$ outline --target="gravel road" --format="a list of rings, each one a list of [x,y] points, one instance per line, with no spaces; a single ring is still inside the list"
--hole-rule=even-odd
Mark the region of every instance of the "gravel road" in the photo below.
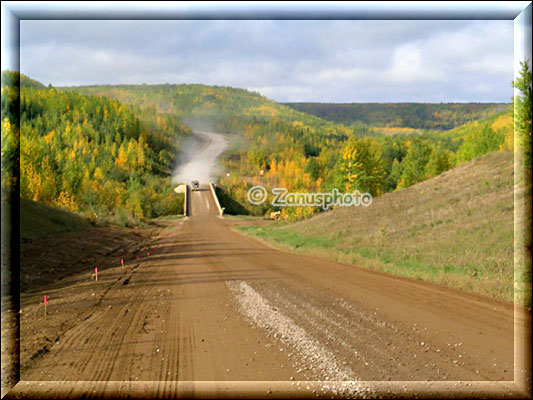
[[[306,256],[284,253],[235,231],[229,221],[218,217],[214,201],[206,185],[191,194],[191,218],[164,221],[142,249],[142,257],[102,270],[97,283],[82,273],[55,283],[52,292],[47,287],[22,299],[21,341],[41,340],[43,347],[23,347],[21,381],[5,398],[112,396],[118,395],[169,397],[179,396],[242,397],[346,397],[413,396],[417,394],[454,393],[458,396],[522,396],[512,379],[521,374],[514,366],[514,307],[486,298],[412,280],[387,276],[348,265]],[[530,333],[531,319],[517,310],[516,322],[519,329]],[[40,302],[46,292],[52,293],[46,320]],[[517,336],[517,346],[524,345]]]

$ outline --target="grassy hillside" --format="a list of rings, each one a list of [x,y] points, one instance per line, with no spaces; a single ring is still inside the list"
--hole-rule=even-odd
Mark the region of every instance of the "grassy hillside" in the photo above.
[[[284,103],[296,110],[317,116],[326,120],[347,125],[351,125],[357,122],[379,127],[386,127],[447,130],[469,122],[487,117],[496,112],[501,111],[509,105],[504,103],[442,103],[438,104],[430,103]]]
[[[87,228],[91,225],[84,219],[77,214],[52,206],[47,206],[30,200],[20,199],[20,237],[22,241],[41,239],[42,238],[57,234],[82,230]]]
[[[285,222],[275,223],[268,226],[247,226],[240,228],[245,232],[292,251],[327,257],[371,269],[446,285],[487,295],[500,300],[513,301],[513,155],[509,152],[494,152],[481,157],[414,186],[375,198],[371,206],[356,208],[351,207],[339,208],[300,222],[289,224]],[[531,277],[520,276],[518,280],[531,284]]]

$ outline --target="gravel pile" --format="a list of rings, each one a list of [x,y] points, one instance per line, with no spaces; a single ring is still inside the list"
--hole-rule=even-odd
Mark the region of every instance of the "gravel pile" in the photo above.
[[[322,389],[337,395],[353,397],[368,397],[371,393],[369,388],[360,383],[351,370],[341,364],[334,354],[325,348],[318,342],[312,338],[290,318],[280,312],[272,306],[253,288],[244,281],[228,281],[227,285],[236,298],[240,306],[241,312],[257,326],[266,330],[269,337],[273,338],[294,349],[298,359],[294,361],[294,366],[301,371],[309,369],[326,381]]]

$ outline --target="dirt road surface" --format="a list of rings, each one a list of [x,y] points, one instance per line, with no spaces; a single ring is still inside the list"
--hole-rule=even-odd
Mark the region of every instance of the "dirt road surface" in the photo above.
[[[520,397],[514,385],[514,316],[512,306],[445,288],[371,272],[349,265],[281,252],[233,230],[230,222],[217,216],[216,206],[207,186],[191,194],[191,217],[164,222],[151,241],[137,251],[142,256],[100,272],[97,282],[86,274],[78,274],[22,299],[21,344],[46,332],[46,341],[43,347],[22,346],[21,381],[6,397],[68,397],[113,395],[117,392],[160,397],[191,396],[223,397],[238,394],[257,397],[296,396],[329,396],[372,397],[394,393],[423,392],[433,394],[440,390],[455,390],[462,395],[498,394]],[[485,392],[474,389],[477,381],[510,381],[505,388],[489,383]],[[50,302],[45,319],[41,293],[50,293]],[[530,330],[530,320],[520,314],[517,320],[521,328]],[[418,388],[403,381],[421,381]],[[424,381],[446,381],[429,384],[424,385]]]

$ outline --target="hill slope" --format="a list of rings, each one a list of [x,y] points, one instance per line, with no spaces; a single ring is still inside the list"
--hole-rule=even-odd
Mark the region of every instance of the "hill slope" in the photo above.
[[[55,207],[51,207],[40,203],[25,199],[20,199],[20,237],[22,241],[30,241],[62,233],[83,230],[91,226],[88,222],[77,214]]]
[[[420,279],[485,294],[501,300],[513,301],[513,155],[509,152],[494,152],[486,155],[414,186],[375,198],[371,206],[364,208],[339,208],[304,221],[292,224],[280,223],[269,226],[243,226],[242,230],[288,249],[327,257],[388,273]]]
[[[242,127],[242,120],[249,121],[260,119],[277,119],[285,122],[302,121],[306,124],[315,127],[334,124],[314,116],[297,111],[289,107],[275,102],[257,93],[244,89],[220,86],[213,86],[198,84],[164,84],[160,85],[103,85],[68,87],[61,89],[69,91],[77,91],[88,94],[108,97],[140,107],[154,107],[160,112],[175,114],[186,124],[196,129],[203,130],[216,129],[220,132],[230,132]]]
[[[12,86],[29,87],[37,89],[44,89],[46,86],[40,82],[37,81],[23,74],[13,71],[9,70],[5,70],[1,72],[1,77],[2,87],[8,86]]]
[[[180,196],[173,191],[170,175],[173,163],[182,139],[192,132],[180,124],[176,116],[133,107],[108,98],[58,90],[52,87],[48,88],[36,81],[12,71],[2,71],[2,190],[3,200],[20,196],[14,189],[19,184],[21,198],[29,199],[79,213],[90,220],[126,224],[134,224],[143,219],[180,212]],[[18,167],[20,170],[20,182],[16,181]]]
[[[443,103],[439,104],[427,103],[284,103],[296,110],[314,115],[323,119],[337,123],[351,125],[358,122],[379,127],[399,127],[417,129],[435,129],[442,130],[451,129],[465,123],[484,118],[496,112],[504,110],[509,105],[504,103]]]

